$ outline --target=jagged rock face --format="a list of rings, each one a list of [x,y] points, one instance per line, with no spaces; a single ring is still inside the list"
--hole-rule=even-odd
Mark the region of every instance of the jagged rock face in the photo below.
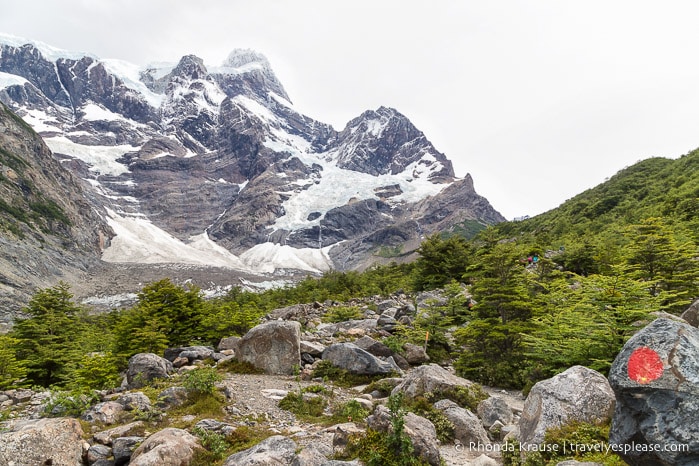
[[[94,199],[108,211],[107,220],[117,233],[119,250],[105,255],[110,261],[181,262],[184,255],[205,265],[225,266],[255,273],[262,269],[257,265],[267,260],[264,270],[294,268],[315,273],[330,268],[353,268],[367,266],[383,245],[413,252],[424,235],[450,228],[455,223],[471,220],[486,225],[505,220],[474,189],[470,177],[456,179],[450,162],[402,113],[385,107],[363,113],[340,131],[297,112],[265,57],[251,50],[234,50],[220,67],[206,66],[200,58],[189,54],[173,65],[139,68],[117,61],[60,51],[38,44],[0,36],[0,98],[45,137],[48,145],[66,166],[92,185]],[[144,257],[152,245],[141,238],[157,236],[167,237],[168,251]],[[276,252],[271,259],[268,253],[273,243]]]
[[[67,280],[86,271],[90,265],[98,260],[113,233],[95,210],[95,203],[89,191],[56,160],[38,135],[4,105],[0,104],[0,306],[0,321],[7,321],[12,314],[6,311],[17,309],[35,289],[51,286],[61,279]]]
[[[378,176],[386,173],[397,174],[402,172],[413,163],[416,171],[426,170],[439,162],[441,169],[430,172],[429,178],[454,179],[454,174],[451,162],[442,154],[436,151],[426,137],[406,118],[391,108],[380,107],[377,111],[366,111],[359,117],[349,122],[344,130],[340,132],[335,143],[338,154],[338,165],[343,168]],[[431,158],[424,158],[425,153],[433,154]]]

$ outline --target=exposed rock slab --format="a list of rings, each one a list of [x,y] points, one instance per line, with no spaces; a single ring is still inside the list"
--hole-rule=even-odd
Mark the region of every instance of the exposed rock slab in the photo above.
[[[259,325],[250,330],[238,343],[236,351],[236,358],[240,361],[248,362],[268,374],[293,374],[295,369],[299,367],[301,359],[300,348],[300,323],[293,321],[271,321]]]
[[[78,420],[70,418],[57,418],[55,419],[42,419],[34,421],[25,421],[19,422],[12,426],[10,432],[0,434],[0,465],[25,466],[50,465],[73,466],[82,466],[83,452],[83,432]]]
[[[606,378],[594,370],[581,366],[575,366],[549,379],[541,381],[534,385],[525,401],[522,416],[520,420],[520,439],[522,443],[537,445],[543,443],[545,433],[548,428],[561,426],[571,421],[578,421],[595,423],[610,420],[614,409],[614,394]]]
[[[202,448],[197,438],[186,431],[181,429],[171,428],[166,428],[154,434],[146,439],[134,452],[131,458],[130,466],[179,466],[190,463],[196,451]]]

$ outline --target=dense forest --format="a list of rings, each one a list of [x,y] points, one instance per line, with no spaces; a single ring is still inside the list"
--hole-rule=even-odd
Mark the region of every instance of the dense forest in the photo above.
[[[119,384],[119,374],[131,355],[141,352],[160,352],[168,347],[193,344],[215,344],[223,337],[243,334],[271,310],[294,304],[329,300],[344,304],[354,298],[403,292],[411,295],[439,288],[448,299],[422,309],[411,326],[401,326],[383,342],[398,350],[404,342],[424,343],[425,335],[429,331],[428,353],[436,362],[452,362],[461,376],[488,385],[524,389],[577,363],[605,372],[624,343],[642,322],[653,319],[652,312],[680,313],[699,296],[699,150],[675,160],[649,159],[623,170],[604,183],[573,198],[552,211],[521,222],[507,222],[491,227],[468,239],[455,233],[426,237],[419,249],[419,258],[412,263],[377,266],[363,272],[329,272],[321,277],[309,277],[292,287],[253,293],[234,288],[225,296],[207,301],[197,288],[177,285],[167,279],[144,286],[134,307],[99,315],[73,301],[69,286],[63,283],[37,292],[9,334],[0,336],[0,390],[16,386],[35,386],[82,390],[108,388]],[[351,305],[337,306],[331,319],[351,318],[357,311]]]

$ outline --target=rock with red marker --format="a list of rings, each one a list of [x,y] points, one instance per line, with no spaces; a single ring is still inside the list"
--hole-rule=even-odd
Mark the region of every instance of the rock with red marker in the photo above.
[[[621,456],[631,465],[699,465],[699,371],[699,329],[677,320],[659,318],[634,335],[621,350],[610,369],[609,380],[617,401],[610,434],[610,443],[618,445],[623,452],[625,445],[627,452]]]

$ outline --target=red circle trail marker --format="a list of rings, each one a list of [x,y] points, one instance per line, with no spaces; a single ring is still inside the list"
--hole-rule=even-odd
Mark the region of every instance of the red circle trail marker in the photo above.
[[[629,358],[627,368],[629,378],[641,384],[647,384],[657,379],[662,375],[664,368],[663,363],[659,355],[653,350],[645,346],[635,349]]]

